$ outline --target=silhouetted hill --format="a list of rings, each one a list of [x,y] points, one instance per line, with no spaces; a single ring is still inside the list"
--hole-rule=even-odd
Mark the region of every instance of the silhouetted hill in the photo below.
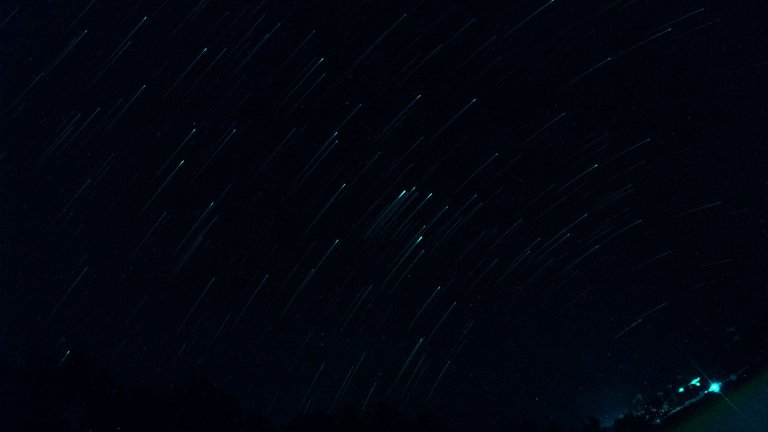
[[[0,431],[36,431],[40,430],[73,431],[126,431],[255,432],[259,431],[292,432],[315,431],[350,431],[380,432],[388,431],[417,432],[448,431],[449,428],[432,418],[427,412],[406,418],[387,405],[380,404],[371,412],[363,413],[352,407],[335,416],[321,411],[309,413],[293,421],[278,425],[258,412],[246,412],[238,400],[222,393],[203,377],[191,375],[163,390],[124,385],[116,380],[112,374],[80,356],[68,356],[58,362],[52,358],[29,358],[20,364],[3,363],[0,375]]]
[[[0,366],[0,431],[27,431],[54,430],[58,432],[80,431],[247,432],[390,432],[445,432],[457,430],[426,412],[406,416],[388,405],[381,403],[362,413],[358,408],[350,407],[334,415],[321,411],[310,412],[292,421],[277,423],[260,412],[246,410],[237,399],[223,393],[202,376],[190,375],[163,389],[126,385],[118,381],[110,371],[97,365],[81,354],[68,354],[59,360],[48,357],[31,357],[16,363],[3,362]],[[597,418],[590,418],[580,427],[569,429],[574,432],[639,432],[659,429],[647,424],[642,418],[629,414],[615,421],[613,427],[602,426]],[[507,432],[560,432],[566,430],[557,424],[541,425],[532,420],[525,420],[513,426],[496,430]]]

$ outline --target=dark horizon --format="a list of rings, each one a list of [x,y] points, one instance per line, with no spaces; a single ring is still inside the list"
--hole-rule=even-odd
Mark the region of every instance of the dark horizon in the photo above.
[[[758,394],[768,389],[768,370],[744,375],[749,381],[729,384],[722,394],[710,394],[657,422],[640,412],[627,412],[607,423],[593,416],[571,425],[565,425],[556,419],[547,421],[525,418],[509,424],[488,428],[466,428],[447,422],[425,406],[405,409],[381,401],[364,409],[353,403],[338,407],[334,413],[324,409],[313,409],[292,418],[277,419],[269,416],[269,407],[246,406],[237,398],[223,392],[203,376],[193,374],[152,387],[139,387],[120,382],[112,372],[81,353],[89,351],[80,345],[78,353],[59,360],[31,355],[17,365],[0,358],[0,402],[5,407],[0,425],[5,430],[46,430],[52,428],[59,430],[185,430],[227,432],[257,432],[346,431],[350,432],[381,431],[457,432],[467,430],[482,432],[661,432],[743,430],[759,430],[758,423],[766,420]],[[732,410],[717,408],[717,404],[732,403],[730,398],[740,401],[746,398],[756,399],[742,406],[748,410],[736,413]],[[745,387],[754,387],[756,381],[761,381],[757,389],[748,389],[753,394],[745,394]]]

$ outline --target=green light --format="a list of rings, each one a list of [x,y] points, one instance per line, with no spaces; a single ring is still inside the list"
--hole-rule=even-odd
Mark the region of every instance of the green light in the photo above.
[[[701,386],[700,385],[700,377],[698,377],[691,381],[689,385]]]
[[[708,390],[708,392],[719,392],[721,387],[721,384],[716,382],[712,382]]]
[[[678,390],[679,394],[680,393],[684,392],[684,388],[682,387],[681,386]]]

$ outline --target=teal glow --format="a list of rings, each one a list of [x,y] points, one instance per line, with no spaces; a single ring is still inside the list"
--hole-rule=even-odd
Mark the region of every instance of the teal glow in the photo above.
[[[721,384],[717,382],[712,382],[708,390],[710,392],[719,392],[721,387]]]
[[[700,377],[698,377],[691,381],[689,385],[701,386],[700,385]]]
[[[681,386],[678,390],[679,394],[680,393],[684,392],[684,388],[682,387]]]

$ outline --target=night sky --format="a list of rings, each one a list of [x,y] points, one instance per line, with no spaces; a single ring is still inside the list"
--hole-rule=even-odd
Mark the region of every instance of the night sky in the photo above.
[[[573,424],[591,416],[610,420],[632,408],[634,398],[705,376],[713,379],[768,363],[768,6],[762,1],[605,0],[601,1],[211,1],[6,0],[0,3],[0,357],[11,363],[34,352],[64,361],[81,353],[128,383],[159,388],[190,372],[201,375],[223,391],[279,420],[313,410],[337,412],[352,404],[368,409],[383,401],[406,412],[426,408],[442,419],[471,430],[499,427],[527,417]]]

